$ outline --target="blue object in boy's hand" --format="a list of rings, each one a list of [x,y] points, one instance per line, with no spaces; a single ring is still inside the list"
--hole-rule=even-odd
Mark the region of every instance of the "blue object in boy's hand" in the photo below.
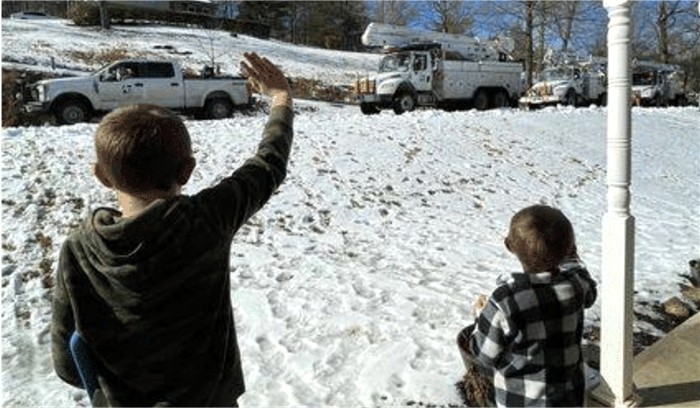
[[[97,371],[94,357],[86,341],[75,331],[70,338],[69,345],[71,353],[81,379],[90,399],[94,400],[95,391],[101,389],[97,377]]]

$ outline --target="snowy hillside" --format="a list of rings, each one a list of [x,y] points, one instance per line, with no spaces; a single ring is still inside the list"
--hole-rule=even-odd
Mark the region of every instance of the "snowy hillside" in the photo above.
[[[40,66],[46,71],[53,63],[59,71],[78,74],[99,69],[101,57],[110,53],[132,58],[156,58],[177,59],[187,68],[199,70],[206,64],[210,64],[212,59],[221,66],[222,71],[232,74],[238,74],[240,61],[245,51],[254,50],[269,57],[278,63],[288,77],[302,77],[321,81],[327,84],[349,84],[360,75],[366,75],[377,68],[380,55],[349,52],[336,52],[320,49],[301,47],[275,41],[267,41],[244,35],[233,36],[227,32],[195,28],[187,29],[164,26],[117,26],[107,31],[97,28],[73,27],[68,20],[20,20],[2,19],[2,55],[3,65],[26,67]]]
[[[577,234],[579,253],[600,282],[601,218],[605,211],[606,115],[605,108],[553,108],[532,112],[513,110],[450,112],[422,110],[398,116],[389,111],[365,117],[357,107],[297,101],[295,139],[288,179],[269,203],[237,236],[232,247],[232,296],[248,392],[238,401],[243,406],[388,406],[414,403],[461,404],[454,386],[464,372],[454,341],[459,330],[471,321],[470,307],[478,294],[493,291],[498,274],[518,270],[519,265],[501,244],[514,211],[536,202],[559,206],[571,219]],[[3,128],[2,135],[2,381],[4,406],[89,406],[84,393],[61,382],[52,371],[48,334],[53,267],[63,238],[97,205],[115,205],[114,197],[89,175],[95,123],[60,127]],[[698,107],[659,109],[633,108],[633,214],[636,218],[636,302],[662,300],[675,294],[688,260],[700,256],[698,187],[700,139]],[[191,64],[206,62],[207,54],[187,39],[194,31],[161,27],[144,29],[118,27],[109,33],[66,26],[65,22],[19,22],[2,19],[3,61],[46,65],[52,54],[64,68],[83,70],[90,67],[70,57],[73,49],[89,50],[118,43],[145,51],[164,44],[192,51]],[[255,150],[266,116],[262,113],[217,121],[188,121],[198,165],[184,193],[194,193],[231,172]],[[235,72],[242,51],[255,50],[282,66],[289,76],[313,77],[330,82],[350,80],[357,71],[372,71],[377,56],[310,49],[238,36],[225,69]],[[586,314],[589,327],[599,322],[600,301]],[[38,35],[39,26],[51,28],[51,35]],[[202,39],[222,34],[200,34]]]

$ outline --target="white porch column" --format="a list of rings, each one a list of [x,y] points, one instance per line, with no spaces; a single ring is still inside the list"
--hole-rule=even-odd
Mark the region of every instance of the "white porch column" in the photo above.
[[[609,19],[607,39],[608,55],[607,157],[607,211],[603,218],[602,235],[601,336],[600,355],[602,384],[591,396],[609,406],[637,406],[639,401],[634,393],[633,378],[633,349],[632,340],[634,273],[634,218],[630,212],[631,148],[631,133],[630,30],[629,0],[603,0]]]

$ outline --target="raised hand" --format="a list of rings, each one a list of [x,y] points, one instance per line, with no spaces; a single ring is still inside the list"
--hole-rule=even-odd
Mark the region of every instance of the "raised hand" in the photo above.
[[[241,67],[243,74],[247,78],[252,89],[254,91],[272,98],[272,106],[283,105],[291,107],[292,101],[292,93],[291,88],[287,80],[280,70],[267,58],[258,56],[254,51],[250,53],[244,53],[245,60],[241,62]]]

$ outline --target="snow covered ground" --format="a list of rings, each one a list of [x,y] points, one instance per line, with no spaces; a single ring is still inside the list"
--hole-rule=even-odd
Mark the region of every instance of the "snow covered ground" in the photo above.
[[[497,274],[518,270],[518,263],[501,244],[513,212],[534,202],[559,206],[574,222],[580,255],[600,282],[601,218],[605,210],[606,112],[605,108],[553,108],[532,112],[511,110],[452,112],[421,110],[398,116],[386,111],[376,116],[362,116],[358,107],[298,101],[295,122],[295,143],[287,181],[264,209],[237,235],[232,250],[232,295],[248,391],[239,401],[243,406],[406,405],[412,401],[437,404],[461,404],[454,386],[464,372],[454,343],[458,331],[472,320],[470,311],[477,294],[493,291]],[[90,176],[94,123],[60,127],[3,128],[2,135],[2,404],[6,406],[88,406],[84,393],[61,382],[52,371],[49,344],[51,277],[61,241],[95,206],[114,205],[114,197]],[[659,109],[633,108],[633,213],[636,218],[636,301],[663,300],[675,294],[688,260],[700,256],[698,188],[700,139],[698,107]],[[49,54],[63,57],[65,67],[86,68],[64,56],[68,49],[88,49],[118,38],[136,48],[169,42],[184,50],[189,30],[158,27],[143,31],[118,27],[111,33],[80,29],[93,35],[80,36],[64,22],[18,22],[2,19],[3,60],[46,63]],[[184,193],[195,193],[233,170],[253,152],[266,117],[263,113],[217,121],[188,121],[199,166]],[[305,48],[239,36],[232,71],[242,51],[255,50],[279,63],[290,76],[314,77],[331,82],[351,78],[356,71],[374,68],[376,56]],[[587,325],[595,324],[601,314],[599,301],[587,314]],[[37,24],[51,24],[54,35],[38,36]]]

